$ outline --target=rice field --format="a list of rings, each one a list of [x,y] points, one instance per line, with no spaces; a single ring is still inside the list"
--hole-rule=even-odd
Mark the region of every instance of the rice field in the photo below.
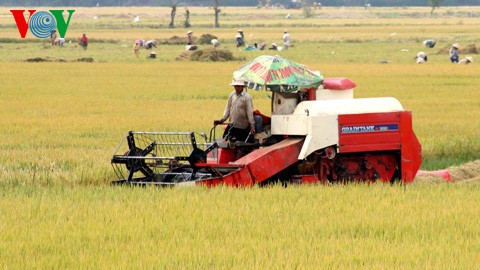
[[[221,29],[213,29],[213,12],[210,8],[190,7],[192,30],[197,38],[206,33],[218,36],[224,49],[230,50],[240,60],[228,62],[192,62],[175,60],[185,45],[158,45],[158,59],[146,59],[146,49],[137,59],[131,50],[135,39],[165,39],[186,34],[179,8],[175,29],[168,29],[169,8],[101,8],[77,8],[67,33],[67,43],[62,49],[29,35],[22,41],[7,9],[0,10],[0,189],[0,267],[4,269],[54,268],[181,268],[276,269],[280,268],[475,269],[480,265],[479,205],[480,109],[480,65],[455,65],[440,51],[454,43],[465,45],[478,44],[479,7],[440,8],[430,17],[428,8],[375,8],[367,11],[359,8],[327,8],[317,11],[314,18],[303,19],[301,10],[265,10],[225,7],[220,18]],[[274,53],[318,69],[326,77],[346,77],[356,82],[355,98],[394,96],[413,114],[414,129],[422,145],[424,171],[450,168],[455,184],[447,184],[437,179],[423,178],[407,186],[368,185],[280,187],[244,189],[170,189],[109,187],[108,183],[115,178],[109,160],[127,131],[186,131],[207,132],[222,113],[231,88],[228,84],[235,69],[256,56]],[[282,31],[288,27],[295,46],[287,51],[245,51],[234,47],[233,38],[238,27],[245,31],[247,42],[281,43]],[[268,114],[271,102],[264,92],[250,91],[256,108]],[[416,65],[413,59],[418,51],[425,51],[430,59],[426,64]],[[84,31],[90,38],[89,50],[83,50],[76,44]],[[422,40],[435,37],[437,44],[433,49],[424,48]],[[31,58],[65,60],[35,63],[24,61]],[[82,58],[92,58],[94,63],[73,62]],[[141,16],[141,24],[132,24],[134,16]],[[291,12],[292,20],[284,19]]]
[[[5,187],[1,189],[0,227],[2,231],[0,246],[0,267],[5,268],[152,268],[210,269],[215,268],[244,269],[313,268],[412,269],[425,268],[448,269],[474,269],[478,267],[480,250],[478,239],[479,190],[477,185],[434,185],[430,184],[411,187],[375,185],[320,187],[316,186],[259,188],[247,189],[218,188],[214,189],[190,188],[183,189],[103,188],[26,187],[21,188]]]

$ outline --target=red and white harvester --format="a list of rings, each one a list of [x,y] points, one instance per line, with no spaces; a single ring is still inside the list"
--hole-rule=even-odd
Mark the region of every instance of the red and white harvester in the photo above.
[[[113,184],[154,185],[193,185],[214,186],[218,185],[243,186],[262,185],[275,182],[304,184],[309,183],[381,182],[390,183],[395,181],[412,182],[421,164],[421,146],[412,128],[412,111],[405,110],[397,99],[391,97],[377,98],[353,98],[355,83],[345,78],[321,78],[320,84],[314,88],[299,88],[289,92],[281,91],[282,87],[265,87],[272,90],[271,117],[256,112],[256,133],[253,141],[241,142],[215,137],[216,126],[210,130],[210,136],[193,132],[138,132],[130,131],[118,148],[111,161],[118,178]]]

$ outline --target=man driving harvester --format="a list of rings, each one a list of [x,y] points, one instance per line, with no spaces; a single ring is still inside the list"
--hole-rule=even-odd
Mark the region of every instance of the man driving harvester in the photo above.
[[[230,85],[234,86],[234,90],[229,97],[222,118],[214,121],[214,126],[225,122],[229,117],[230,121],[223,135],[223,138],[230,141],[243,141],[252,140],[255,133],[255,124],[253,114],[253,101],[251,96],[244,90],[245,84],[243,80],[234,80]]]

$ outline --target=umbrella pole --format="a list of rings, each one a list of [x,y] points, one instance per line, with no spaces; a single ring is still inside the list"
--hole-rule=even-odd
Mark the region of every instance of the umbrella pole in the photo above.
[[[316,93],[315,88],[308,88],[307,91],[308,96],[308,100],[316,100]]]

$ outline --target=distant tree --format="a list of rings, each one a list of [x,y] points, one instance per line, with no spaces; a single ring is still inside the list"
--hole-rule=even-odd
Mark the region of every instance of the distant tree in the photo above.
[[[302,11],[305,18],[308,18],[313,17],[313,10],[312,8],[313,4],[311,0],[306,0],[302,1]]]
[[[192,25],[189,22],[190,16],[190,12],[188,8],[189,7],[185,7],[185,18],[184,27],[186,28],[188,28]]]
[[[432,8],[431,10],[431,14],[433,14],[435,8],[439,8],[440,7],[440,3],[444,0],[429,0],[429,4]]]
[[[169,28],[174,28],[174,22],[176,14],[177,5],[178,5],[175,1],[173,4],[172,2],[171,9],[172,7],[171,12],[171,18],[169,26]]]
[[[221,10],[219,7],[220,3],[220,0],[214,0],[214,5],[213,9],[214,7],[215,22],[214,26],[215,28],[219,28],[220,26],[218,20],[219,22],[219,14]]]

